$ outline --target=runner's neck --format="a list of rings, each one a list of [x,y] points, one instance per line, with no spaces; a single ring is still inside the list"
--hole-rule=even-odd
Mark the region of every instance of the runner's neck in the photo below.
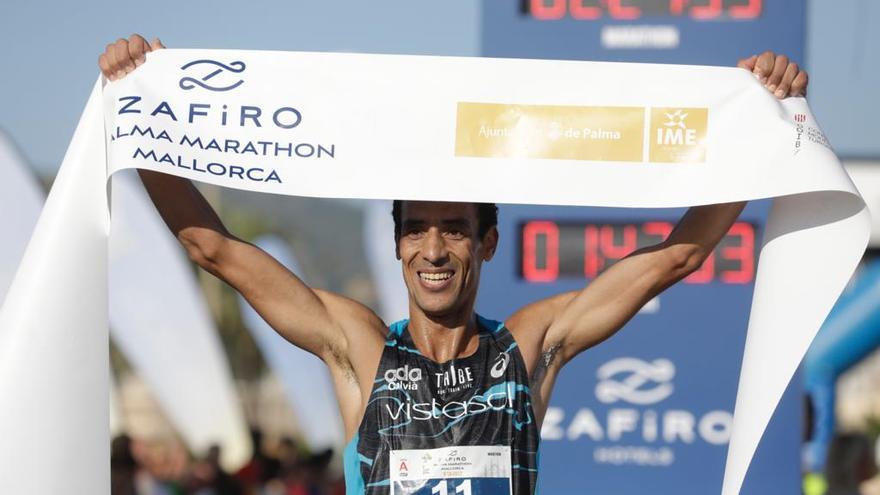
[[[455,359],[467,357],[475,353],[479,345],[479,331],[476,314],[471,310],[467,317],[436,319],[419,312],[412,312],[407,329],[414,344],[421,354],[435,362],[442,363]]]

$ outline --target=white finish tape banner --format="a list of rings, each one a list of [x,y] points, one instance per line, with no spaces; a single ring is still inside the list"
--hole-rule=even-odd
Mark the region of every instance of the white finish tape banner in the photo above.
[[[146,168],[225,186],[277,194],[374,199],[417,199],[627,207],[673,207],[775,197],[760,258],[723,491],[725,495],[738,493],[753,453],[783,391],[810,342],[861,257],[868,238],[869,218],[863,202],[828,145],[803,99],[776,100],[746,71],[730,68],[494,59],[236,51],[162,50],[126,79],[94,90],[0,318],[0,394],[8,406],[0,410],[0,438],[22,438],[13,425],[49,424],[78,455],[69,468],[81,467],[76,484],[81,493],[106,492],[106,400],[90,400],[106,394],[106,357],[79,367],[91,354],[106,352],[106,238],[108,219],[105,185],[107,175],[123,168]],[[31,493],[51,493],[51,479],[34,491],[27,471],[37,472],[37,461],[22,460],[22,451],[0,446],[0,480]],[[57,372],[42,375],[37,386],[22,381],[32,360],[51,355]],[[56,319],[67,322],[63,332],[48,324]],[[44,333],[63,333],[60,342]],[[100,429],[91,411],[102,417]]]
[[[116,218],[110,237],[109,290],[111,332],[115,341],[136,370],[146,379],[164,410],[193,453],[204,453],[212,443],[219,442],[224,446],[223,460],[228,469],[237,469],[250,458],[250,439],[219,339],[185,256],[153,207],[146,193],[134,177],[120,174],[114,177],[113,211]],[[0,301],[3,300],[45,202],[45,194],[10,138],[0,131],[0,228],[4,234],[0,249]],[[117,434],[123,431],[123,418],[114,393],[116,388],[110,376],[110,432]],[[46,336],[66,326],[66,322],[57,320]],[[51,363],[41,362],[37,365],[51,366]]]

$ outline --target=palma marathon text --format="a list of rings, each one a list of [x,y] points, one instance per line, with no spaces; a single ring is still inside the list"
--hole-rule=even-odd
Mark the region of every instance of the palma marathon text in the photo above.
[[[110,140],[114,141],[125,138],[148,139],[177,146],[181,153],[191,150],[204,157],[203,152],[214,152],[238,156],[302,159],[334,159],[336,150],[334,144],[320,144],[304,142],[286,142],[254,140],[222,139],[185,133],[178,137],[173,136],[173,131],[142,123],[116,127],[111,133]],[[273,127],[281,130],[292,129],[300,125],[303,119],[300,111],[292,107],[281,107],[265,113],[261,107],[244,105],[230,108],[224,105],[212,112],[212,104],[191,103],[176,111],[166,100],[155,104],[145,104],[140,96],[127,96],[118,98],[119,108],[116,115],[131,114],[142,114],[159,119],[167,119],[168,124],[181,125],[207,123],[223,127],[254,128]],[[148,161],[211,175],[247,181],[283,183],[277,169],[254,165],[222,163],[212,160],[201,160],[165,152],[146,146],[136,146],[131,159]]]

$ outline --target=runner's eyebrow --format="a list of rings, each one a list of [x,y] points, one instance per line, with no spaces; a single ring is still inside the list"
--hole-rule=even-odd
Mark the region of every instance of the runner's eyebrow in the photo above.
[[[405,220],[403,223],[403,229],[405,230],[424,227],[428,222],[421,220]]]
[[[455,218],[441,221],[441,225],[445,227],[454,227],[461,226],[466,227],[470,225],[468,218]],[[412,228],[423,227],[429,224],[429,222],[424,220],[405,220],[403,223],[403,229]]]
[[[444,220],[442,223],[443,226],[450,227],[468,227],[470,224],[466,218],[453,218],[455,219]]]

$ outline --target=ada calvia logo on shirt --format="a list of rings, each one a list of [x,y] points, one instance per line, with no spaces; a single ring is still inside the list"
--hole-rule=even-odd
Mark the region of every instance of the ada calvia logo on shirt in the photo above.
[[[407,365],[394,369],[388,369],[384,374],[384,379],[389,390],[418,390],[419,384],[423,377],[422,369],[416,367],[412,367]]]

